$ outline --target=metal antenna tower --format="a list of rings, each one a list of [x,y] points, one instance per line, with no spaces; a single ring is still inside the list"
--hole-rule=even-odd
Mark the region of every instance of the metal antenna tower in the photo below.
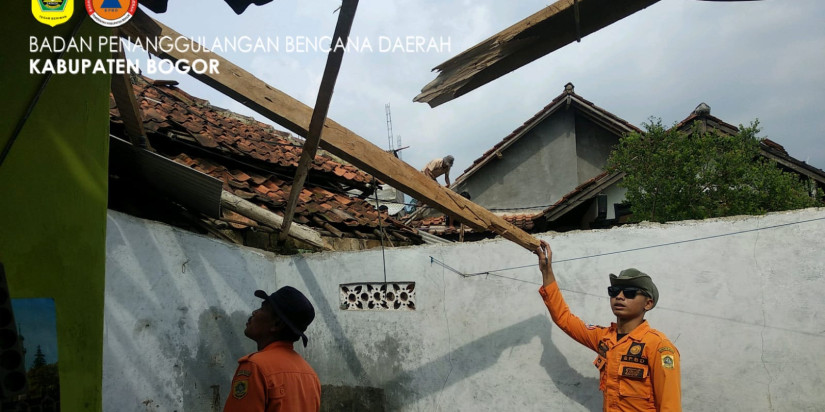
[[[385,106],[386,120],[387,125],[388,141],[388,150],[394,151],[395,150],[393,138],[392,124],[390,104],[388,102]]]

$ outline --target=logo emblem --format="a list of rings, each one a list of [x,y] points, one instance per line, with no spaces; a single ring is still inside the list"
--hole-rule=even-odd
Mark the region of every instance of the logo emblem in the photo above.
[[[234,383],[233,388],[233,396],[237,399],[241,399],[245,397],[247,393],[248,389],[248,380],[239,380]]]
[[[31,0],[32,13],[36,20],[42,23],[53,27],[68,21],[72,15],[74,10],[74,0]]]
[[[662,358],[662,364],[663,368],[669,369],[673,369],[674,367],[674,358],[673,356],[668,354],[669,355],[663,355]]]
[[[85,8],[90,17],[99,24],[108,27],[117,27],[127,22],[135,14],[138,4],[138,0],[85,0]]]

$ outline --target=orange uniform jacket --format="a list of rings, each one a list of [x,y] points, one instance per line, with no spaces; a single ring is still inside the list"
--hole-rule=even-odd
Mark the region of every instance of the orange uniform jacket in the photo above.
[[[256,352],[239,359],[239,365],[233,377],[229,395],[224,408],[224,412],[303,412],[320,410],[320,383],[316,373],[311,367],[293,348],[293,342],[277,341]]]
[[[680,372],[679,352],[663,333],[651,328],[646,320],[620,340],[616,340],[616,326],[614,322],[609,328],[587,325],[571,313],[561,294],[558,286],[555,282],[539,290],[554,322],[573,339],[599,354],[593,363],[600,372],[600,390],[604,392],[603,411],[681,411]]]

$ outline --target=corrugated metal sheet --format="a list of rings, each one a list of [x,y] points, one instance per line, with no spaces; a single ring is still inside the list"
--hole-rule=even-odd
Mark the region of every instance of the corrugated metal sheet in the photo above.
[[[117,163],[120,170],[157,191],[191,210],[196,210],[208,216],[216,219],[220,219],[220,201],[222,189],[222,182],[215,178],[156,154],[134,146],[127,142],[114,136],[110,136],[110,161]]]

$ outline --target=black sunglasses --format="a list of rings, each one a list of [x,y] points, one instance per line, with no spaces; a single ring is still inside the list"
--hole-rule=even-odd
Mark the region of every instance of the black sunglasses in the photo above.
[[[617,297],[620,292],[623,293],[624,297],[628,299],[634,299],[638,293],[649,297],[647,293],[640,289],[635,287],[628,287],[612,286],[608,286],[608,295],[612,298]]]

